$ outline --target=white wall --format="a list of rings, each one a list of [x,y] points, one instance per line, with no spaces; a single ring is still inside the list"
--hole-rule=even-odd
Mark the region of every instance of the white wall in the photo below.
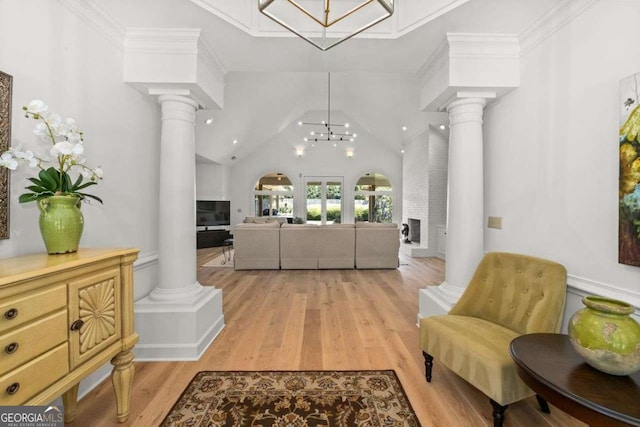
[[[503,216],[502,230],[487,229],[485,233],[485,249],[521,252],[557,260],[567,267],[571,285],[624,299],[638,306],[640,302],[640,268],[618,264],[618,168],[619,84],[621,79],[640,71],[640,1],[602,0],[522,57],[520,88],[487,107],[485,115],[485,215]]]
[[[152,266],[157,255],[158,153],[160,107],[122,82],[122,51],[58,2],[34,0],[27,2],[1,2],[0,7],[0,70],[13,75],[12,146],[22,142],[27,147],[41,143],[32,132],[35,121],[25,119],[20,108],[34,98],[44,99],[50,110],[65,117],[73,117],[84,131],[86,157],[89,164],[104,168],[104,180],[90,190],[104,200],[104,206],[96,203],[82,205],[86,225],[80,247],[140,247],[143,266]],[[28,182],[29,171],[25,170],[11,173],[10,216],[10,240],[0,241],[0,257],[5,258],[21,254],[45,251],[38,227],[38,209],[34,203],[18,204],[16,199]],[[147,294],[155,285],[154,269],[136,270],[135,294],[137,298]]]
[[[196,200],[229,200],[229,191],[230,169],[228,166],[212,163],[196,162]]]
[[[400,224],[402,208],[402,162],[400,154],[374,143],[366,143],[367,135],[360,134],[358,138],[362,148],[357,149],[353,158],[347,158],[343,148],[324,145],[318,143],[316,147],[307,149],[302,157],[298,157],[288,138],[275,137],[272,142],[255,151],[248,157],[238,161],[231,169],[231,183],[230,187],[232,212],[232,225],[242,222],[244,217],[254,215],[252,192],[258,179],[266,173],[275,172],[282,172],[290,178],[294,186],[294,216],[304,217],[304,195],[303,176],[344,176],[343,211],[342,223],[354,223],[354,188],[358,178],[366,173],[378,172],[389,178],[393,189],[393,221]]]

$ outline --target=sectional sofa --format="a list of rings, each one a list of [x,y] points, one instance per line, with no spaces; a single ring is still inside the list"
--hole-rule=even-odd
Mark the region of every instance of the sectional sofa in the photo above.
[[[398,254],[400,243],[400,233],[397,224],[358,222],[355,224],[336,224],[326,225],[304,224],[282,224],[278,222],[256,223],[250,222],[236,225],[234,229],[234,264],[236,270],[264,269],[393,269],[399,266]]]

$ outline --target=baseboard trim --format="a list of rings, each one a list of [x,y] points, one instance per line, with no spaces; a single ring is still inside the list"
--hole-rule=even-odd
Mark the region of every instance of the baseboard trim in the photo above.
[[[134,347],[135,361],[145,362],[152,361],[197,361],[209,347],[225,327],[224,317],[222,314],[207,331],[197,343],[193,344],[138,344]]]

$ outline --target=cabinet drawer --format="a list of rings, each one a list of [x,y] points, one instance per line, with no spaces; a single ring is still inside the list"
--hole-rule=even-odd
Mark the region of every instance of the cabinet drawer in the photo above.
[[[43,290],[0,301],[0,333],[19,326],[25,323],[66,306],[67,302],[66,288],[64,284]]]
[[[12,372],[0,377],[0,405],[4,406],[11,405],[21,405],[25,402],[68,373],[69,369],[68,360],[68,344],[65,343],[42,355]]]
[[[0,336],[0,375],[1,375],[34,358],[46,352],[67,340],[67,313],[65,309],[61,311],[24,326],[13,331]]]

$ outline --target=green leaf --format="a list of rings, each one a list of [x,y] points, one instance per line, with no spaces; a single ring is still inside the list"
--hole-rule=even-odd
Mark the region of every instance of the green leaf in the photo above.
[[[31,202],[50,197],[55,194],[52,192],[46,191],[48,192],[38,193],[27,193],[20,195],[18,199],[19,203],[24,203]]]
[[[74,192],[78,190],[80,190],[88,187],[92,185],[97,185],[97,182],[90,181],[78,186],[73,188]]]
[[[78,189],[83,188],[85,187],[79,187],[83,180],[83,178],[82,174],[79,174],[78,177],[71,188],[73,192],[74,191]]]
[[[73,189],[71,179],[69,175],[65,172],[63,172],[62,177],[62,191],[65,192],[73,192]]]
[[[35,178],[28,178],[28,180],[35,184],[39,186],[44,187],[44,183],[41,181]]]
[[[41,193],[45,191],[47,191],[47,189],[40,186],[33,185],[33,186],[24,187],[27,189],[35,193]]]
[[[42,183],[42,186],[47,189],[53,191],[57,190],[58,186],[58,183],[56,179],[49,174],[49,171],[53,168],[51,168],[47,170],[41,170],[38,175]]]
[[[83,197],[87,197],[95,200],[103,204],[103,203],[102,199],[96,196],[84,193],[79,193],[79,192],[75,194],[77,194],[82,196]]]

